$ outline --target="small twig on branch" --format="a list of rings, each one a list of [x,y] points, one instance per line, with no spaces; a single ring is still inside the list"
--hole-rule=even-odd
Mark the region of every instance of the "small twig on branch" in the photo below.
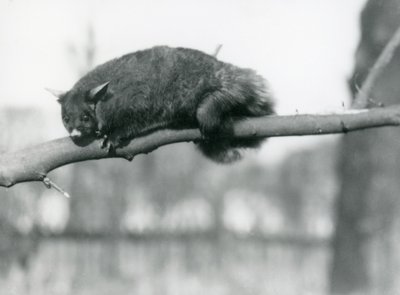
[[[175,130],[167,130],[158,131],[142,137],[135,138],[126,147],[116,150],[115,155],[110,156],[105,149],[102,149],[99,141],[95,141],[84,147],[80,147],[74,144],[70,138],[63,138],[43,143],[20,151],[10,152],[0,155],[0,186],[9,187],[17,183],[31,181],[44,181],[47,173],[61,166],[77,162],[104,158],[117,157],[131,160],[136,154],[148,153],[164,145],[180,142],[201,140],[201,132],[197,129]],[[268,116],[243,120],[235,123],[234,128],[234,136],[239,138],[252,137],[265,137],[315,135],[337,133],[342,133],[369,128],[387,126],[400,126],[400,106],[389,107],[366,110],[354,110],[345,112],[341,114],[323,115]]]
[[[70,196],[67,192],[60,188],[57,184],[52,181],[47,177],[43,177],[45,178],[42,180],[45,186],[49,189],[53,188],[59,192],[65,196],[63,197],[70,198]]]
[[[224,44],[218,44],[214,52],[213,56],[216,57],[217,57],[223,45]]]
[[[378,58],[369,73],[367,77],[363,83],[356,96],[352,107],[355,109],[367,108],[368,104],[372,90],[377,80],[383,71],[392,59],[396,50],[400,44],[400,26],[393,35],[380,54]]]

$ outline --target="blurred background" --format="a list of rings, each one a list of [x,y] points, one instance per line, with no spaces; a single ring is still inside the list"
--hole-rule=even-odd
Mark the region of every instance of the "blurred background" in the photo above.
[[[68,199],[38,183],[19,184],[9,189],[0,188],[0,294],[264,294],[386,294],[400,294],[399,213],[400,171],[399,132],[392,127],[340,136],[326,136],[279,138],[270,139],[258,153],[247,153],[244,160],[232,166],[217,165],[203,158],[190,143],[162,147],[150,155],[138,156],[131,163],[116,159],[79,163],[58,169],[49,176],[72,196]],[[219,43],[223,45],[218,59],[244,67],[253,68],[268,79],[277,99],[278,114],[337,112],[350,105],[352,96],[365,77],[377,56],[400,23],[400,0],[324,0],[186,1],[182,0],[156,1],[0,0],[0,152],[14,150],[67,135],[62,125],[58,103],[44,88],[68,89],[81,76],[98,64],[129,52],[157,45],[181,46],[195,48],[212,54]],[[371,96],[374,101],[389,104],[397,103],[400,92],[400,51],[379,80]]]

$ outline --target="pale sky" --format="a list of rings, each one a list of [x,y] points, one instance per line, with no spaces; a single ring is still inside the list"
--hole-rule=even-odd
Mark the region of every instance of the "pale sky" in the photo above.
[[[45,92],[44,87],[67,89],[78,79],[76,64],[80,61],[73,59],[66,48],[73,46],[80,50],[86,40],[88,23],[94,26],[97,49],[96,64],[129,52],[157,45],[184,46],[212,53],[218,44],[224,44],[219,54],[220,59],[240,66],[254,68],[269,81],[275,94],[279,113],[323,112],[340,109],[343,101],[348,104],[346,80],[352,70],[354,53],[359,37],[359,13],[366,0],[199,0],[141,0],[137,1],[121,0],[0,0],[0,108],[8,105],[23,106],[32,106],[42,109],[51,116],[59,114],[59,107],[52,96]],[[278,142],[295,141],[300,139],[279,139]],[[58,136],[67,135],[62,130]],[[307,138],[307,142],[318,141]],[[57,123],[62,128],[60,119]]]

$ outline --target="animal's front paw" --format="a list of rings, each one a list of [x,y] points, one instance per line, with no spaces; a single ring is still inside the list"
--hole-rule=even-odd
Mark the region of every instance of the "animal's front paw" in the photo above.
[[[107,148],[109,144],[108,140],[108,136],[106,135],[105,134],[102,138],[101,142],[100,143],[100,148],[103,149]]]
[[[103,149],[107,149],[108,153],[110,154],[115,152],[116,148],[120,147],[122,142],[121,138],[119,136],[113,135],[108,135],[110,136],[104,135],[103,139],[101,143],[101,148]]]

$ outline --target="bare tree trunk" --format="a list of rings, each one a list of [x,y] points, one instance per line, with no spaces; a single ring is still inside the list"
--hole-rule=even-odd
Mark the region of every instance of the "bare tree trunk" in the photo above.
[[[368,144],[360,142],[364,139],[367,139],[366,135],[360,134],[356,135],[350,136],[346,136],[342,142],[342,146],[341,163],[338,168],[342,185],[341,183],[340,193],[336,209],[336,230],[333,245],[333,258],[331,276],[331,289],[333,294],[351,294],[355,290],[366,295],[366,289],[369,283],[365,254],[362,250],[365,243],[366,243],[362,228],[362,223],[366,217],[366,202],[365,197],[370,175],[366,172],[370,171],[368,164],[367,157],[363,156],[366,152],[360,151],[360,147],[367,148]]]
[[[332,294],[346,295],[351,294],[398,294],[396,283],[399,274],[393,271],[400,266],[398,262],[399,256],[395,250],[399,241],[395,228],[399,221],[398,210],[400,203],[398,196],[400,189],[400,155],[399,144],[400,132],[396,129],[385,128],[353,133],[351,136],[344,136],[341,147],[340,162],[338,169],[338,178],[341,184],[336,210],[337,225],[333,243],[333,258],[331,272],[331,290]],[[385,45],[400,25],[400,0],[369,0],[362,14],[362,36],[356,57],[356,67],[351,81],[351,87],[354,95],[366,77],[371,66],[375,61]],[[370,99],[380,98],[376,103],[383,103],[387,105],[399,103],[400,91],[400,51],[397,49],[391,63],[386,67],[373,88]]]

